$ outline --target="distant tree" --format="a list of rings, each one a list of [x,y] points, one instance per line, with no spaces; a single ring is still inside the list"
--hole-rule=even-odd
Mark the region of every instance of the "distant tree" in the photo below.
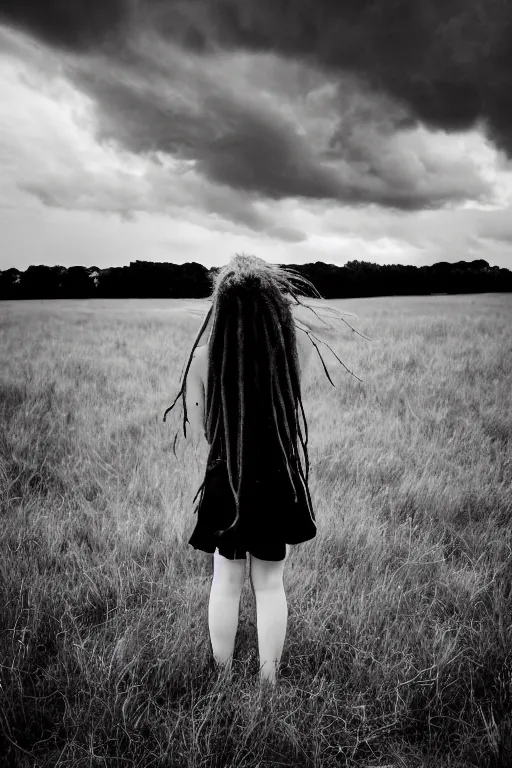
[[[203,298],[208,295],[210,288],[208,277],[208,270],[201,264],[192,262],[181,265],[180,286],[181,297],[198,298]]]
[[[90,267],[87,267],[86,269],[90,278],[94,285],[95,292],[94,295],[96,296],[97,294],[98,278],[100,271],[98,267],[94,266]]]
[[[97,278],[97,296],[105,298],[125,298],[137,295],[132,285],[129,267],[113,267],[99,270]]]
[[[482,270],[486,271],[490,269],[488,262],[482,259],[478,260],[474,260],[470,262],[458,261],[455,266],[459,266],[464,269],[478,270]]]
[[[81,298],[100,297],[123,298],[204,298],[211,293],[214,279],[220,267],[207,268],[196,262],[181,264],[142,261],[136,260],[128,266],[100,269],[96,266],[86,267],[77,266],[67,269],[63,267],[31,266],[23,273],[14,268],[0,272],[0,298]],[[381,265],[359,260],[348,261],[343,267],[318,261],[300,265],[288,265],[297,273],[307,278],[326,299],[364,296],[497,291],[512,291],[512,271],[503,268],[491,267],[483,258],[469,262],[438,262],[432,265],[419,267],[397,264]]]
[[[61,295],[65,298],[90,298],[96,296],[96,287],[89,269],[81,266],[71,266],[62,274],[61,283]]]
[[[209,292],[208,270],[202,265],[194,262],[181,265],[170,263],[136,261],[131,262],[129,266],[100,270],[97,277],[97,288],[99,296],[149,298],[204,298]]]
[[[182,275],[180,266],[172,263],[167,263],[161,262],[157,263],[141,261],[130,262],[130,274],[133,285],[133,290],[132,295],[137,297],[176,298],[181,296],[182,292],[180,287]]]
[[[0,299],[18,299],[20,292],[20,277],[21,273],[16,268],[11,268],[4,271],[0,272]]]
[[[62,277],[65,271],[65,267],[57,266],[36,265],[38,266],[29,266],[25,272],[21,273],[20,278],[20,297],[27,299],[53,299],[62,297],[61,286]]]

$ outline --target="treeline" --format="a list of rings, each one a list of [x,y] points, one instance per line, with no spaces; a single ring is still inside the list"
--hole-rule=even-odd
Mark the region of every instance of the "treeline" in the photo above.
[[[30,266],[24,272],[13,268],[0,271],[0,299],[115,298],[204,298],[211,293],[212,278],[218,267],[209,269],[196,262],[181,264],[134,261],[127,266],[102,269],[95,267]],[[298,265],[287,265],[310,280],[324,298],[365,297],[383,295],[422,295],[434,293],[512,292],[512,271],[503,268],[491,267],[484,259],[468,262],[460,261],[456,263],[441,262],[428,266],[418,267],[407,265],[379,265],[362,261],[351,261],[341,267],[321,262]]]

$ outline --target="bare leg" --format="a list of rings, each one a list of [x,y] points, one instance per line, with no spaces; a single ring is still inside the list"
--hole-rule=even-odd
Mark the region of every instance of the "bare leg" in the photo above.
[[[288,613],[286,597],[283,582],[283,575],[285,560],[279,561],[267,561],[259,559],[251,555],[251,581],[256,601],[258,642],[260,667],[260,680],[275,684],[278,666],[281,658],[286,633]]]
[[[216,550],[214,554],[214,569],[210,594],[208,614],[209,628],[213,654],[217,664],[231,666],[238,623],[240,597],[245,579],[246,559],[230,560],[224,557]]]

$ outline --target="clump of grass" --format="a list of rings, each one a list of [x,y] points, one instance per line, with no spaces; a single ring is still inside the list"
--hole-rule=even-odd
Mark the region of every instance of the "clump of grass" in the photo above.
[[[308,373],[302,394],[310,425],[311,490],[319,526],[317,538],[292,549],[285,575],[290,618],[278,686],[274,692],[259,691],[255,609],[250,591],[243,592],[232,680],[220,679],[213,666],[206,624],[211,559],[185,544],[194,524],[192,497],[200,481],[207,449],[185,444],[174,459],[170,445],[178,424],[162,425],[159,416],[177,386],[181,367],[198,320],[176,311],[179,302],[84,302],[76,319],[72,302],[1,303],[0,377],[0,605],[0,751],[9,765],[76,766],[114,764],[145,766],[301,765],[509,766],[512,760],[511,694],[512,514],[510,296],[350,299],[339,306],[359,313],[358,327],[374,340],[370,343],[347,336],[330,343],[363,383],[331,366],[336,388],[327,386],[319,362]]]

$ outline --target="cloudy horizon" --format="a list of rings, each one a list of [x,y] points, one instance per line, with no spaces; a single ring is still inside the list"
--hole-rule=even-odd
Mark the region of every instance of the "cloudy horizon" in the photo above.
[[[496,266],[512,268],[512,114],[507,106],[512,78],[512,10],[497,2],[463,4],[412,1],[397,15],[397,3],[345,2],[342,10],[329,0],[277,4],[266,0],[220,0],[212,5],[203,0],[95,0],[66,6],[51,0],[44,5],[6,0],[0,13],[0,226],[2,237],[0,269],[37,264],[120,266],[135,260],[203,263],[207,267],[223,264],[236,252],[253,253],[270,261],[294,264],[322,261],[340,266],[350,260],[417,265],[483,259]]]

